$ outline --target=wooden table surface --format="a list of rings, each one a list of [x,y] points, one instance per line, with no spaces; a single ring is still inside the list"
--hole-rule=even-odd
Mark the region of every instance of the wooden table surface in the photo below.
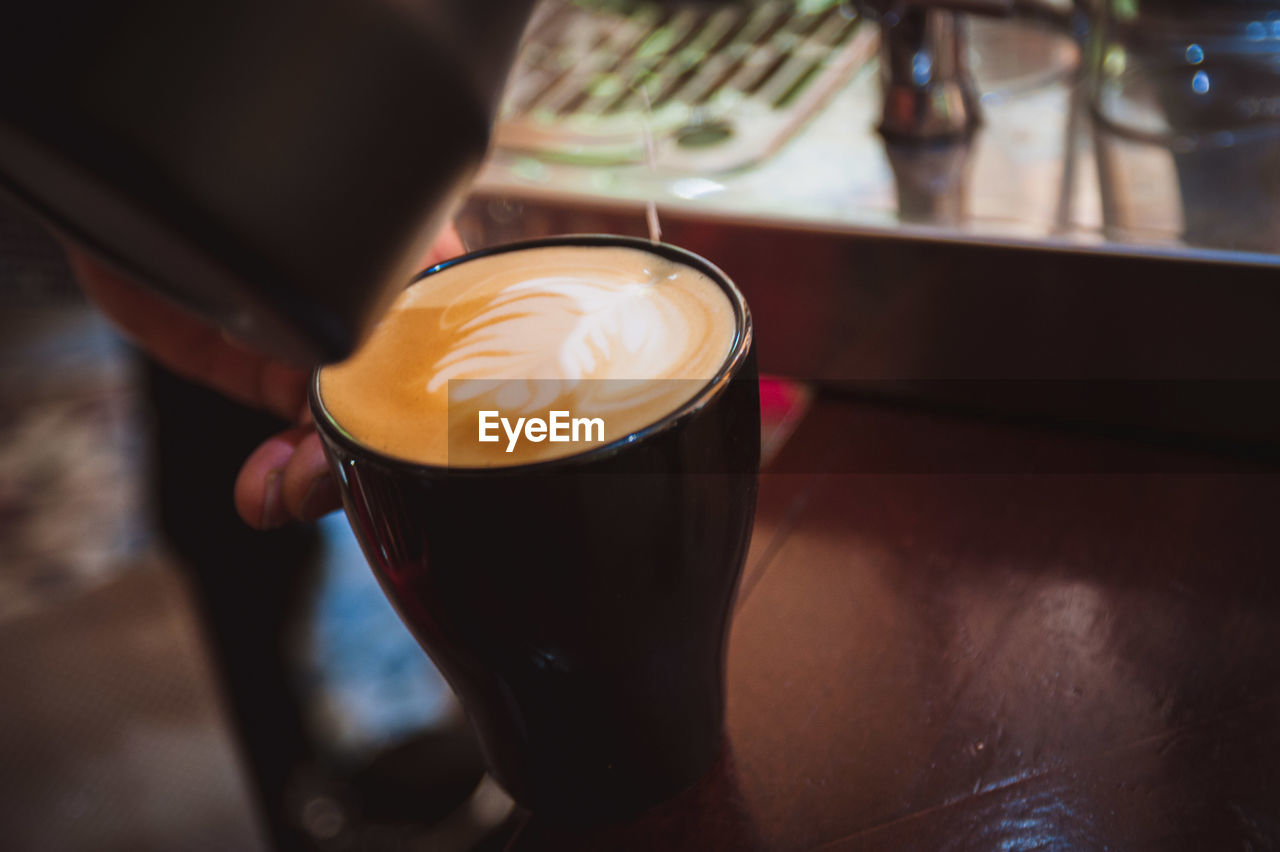
[[[728,745],[723,759],[696,788],[626,824],[572,832],[530,818],[509,845],[510,849],[841,850],[963,849],[1260,850],[1280,847],[1280,479],[1276,469],[1191,452],[999,424],[985,424],[862,403],[826,400],[818,404],[762,478],[758,519],[733,627],[729,666]]]

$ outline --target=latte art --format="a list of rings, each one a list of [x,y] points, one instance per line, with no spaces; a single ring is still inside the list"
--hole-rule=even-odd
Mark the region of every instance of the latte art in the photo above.
[[[455,403],[484,391],[492,379],[506,381],[501,400],[503,407],[527,412],[552,403],[557,382],[566,392],[585,379],[646,379],[671,375],[691,348],[702,345],[700,340],[689,341],[689,326],[674,288],[661,288],[658,281],[630,281],[616,270],[597,270],[592,277],[542,277],[516,283],[501,290],[487,307],[458,326],[457,342],[435,366],[426,390],[436,393],[450,381],[462,381],[452,392]],[[538,383],[539,392],[522,392],[519,379]]]
[[[367,342],[351,360],[321,371],[321,397],[332,415],[355,439],[387,454],[429,464],[460,466],[506,465],[547,459],[588,449],[582,442],[524,443],[514,455],[475,440],[480,412],[498,410],[505,416],[543,416],[554,409],[605,420],[605,442],[626,436],[660,419],[695,395],[720,369],[733,344],[735,320],[731,303],[715,282],[700,272],[655,254],[631,248],[574,246],[527,249],[474,258],[433,274],[405,291]]]

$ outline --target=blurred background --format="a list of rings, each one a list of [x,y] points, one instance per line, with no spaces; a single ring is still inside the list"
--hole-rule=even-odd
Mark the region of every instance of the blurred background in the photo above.
[[[462,801],[479,783],[482,769],[448,690],[379,591],[340,513],[315,525],[259,535],[241,524],[229,502],[236,469],[246,453],[281,424],[170,375],[125,343],[79,294],[55,241],[11,207],[0,211],[0,280],[4,282],[0,441],[0,710],[0,821],[7,849],[261,849],[338,839],[348,830],[347,809],[358,807],[357,778],[383,812],[362,808],[365,818],[395,820],[409,798],[415,818]],[[400,782],[401,750],[427,747],[436,773]],[[510,802],[494,793],[499,818]],[[403,831],[387,827],[396,844]]]
[[[1226,442],[1273,443],[1280,418],[1253,394],[1220,399],[1211,409],[1186,399],[1185,379],[1273,380],[1276,251],[1280,246],[1280,5],[1258,2],[1005,0],[637,2],[544,0],[534,17],[505,98],[489,161],[457,219],[469,247],[559,232],[647,233],[652,203],[666,238],[720,263],[745,291],[758,321],[762,368],[808,385],[889,392],[919,400]],[[501,849],[513,820],[511,802],[487,781],[452,696],[383,599],[340,517],[263,536],[236,520],[229,497],[238,462],[278,425],[165,373],[123,342],[79,294],[57,245],[41,226],[7,203],[0,207],[0,785],[0,825],[6,849]],[[1145,381],[1143,405],[1056,393],[1010,393],[1010,381]],[[769,429],[794,418],[796,397],[782,393]],[[1163,398],[1150,379],[1168,380],[1180,401]]]

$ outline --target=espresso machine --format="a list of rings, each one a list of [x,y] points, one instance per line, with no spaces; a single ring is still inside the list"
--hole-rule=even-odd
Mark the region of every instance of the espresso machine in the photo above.
[[[970,410],[1253,445],[1274,443],[1280,424],[1263,381],[1280,361],[1267,320],[1277,310],[1271,286],[1279,256],[1277,157],[1275,3],[1117,2],[918,0],[918,2],[772,3],[710,7],[544,4],[536,15],[499,115],[495,144],[459,222],[473,245],[589,228],[643,235],[646,203],[656,205],[665,238],[716,259],[743,289],[761,322],[762,369],[860,393]]]

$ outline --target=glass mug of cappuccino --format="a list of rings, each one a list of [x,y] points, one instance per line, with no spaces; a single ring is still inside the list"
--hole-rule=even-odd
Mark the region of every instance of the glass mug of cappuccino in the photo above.
[[[317,371],[309,400],[352,526],[383,588],[462,701],[493,775],[521,805],[553,818],[590,821],[633,814],[692,785],[715,761],[724,735],[726,634],[754,516],[759,449],[759,401],[751,318],[743,297],[725,275],[701,257],[671,246],[622,237],[576,236],[509,245],[470,254],[430,269],[414,280],[354,358]]]

